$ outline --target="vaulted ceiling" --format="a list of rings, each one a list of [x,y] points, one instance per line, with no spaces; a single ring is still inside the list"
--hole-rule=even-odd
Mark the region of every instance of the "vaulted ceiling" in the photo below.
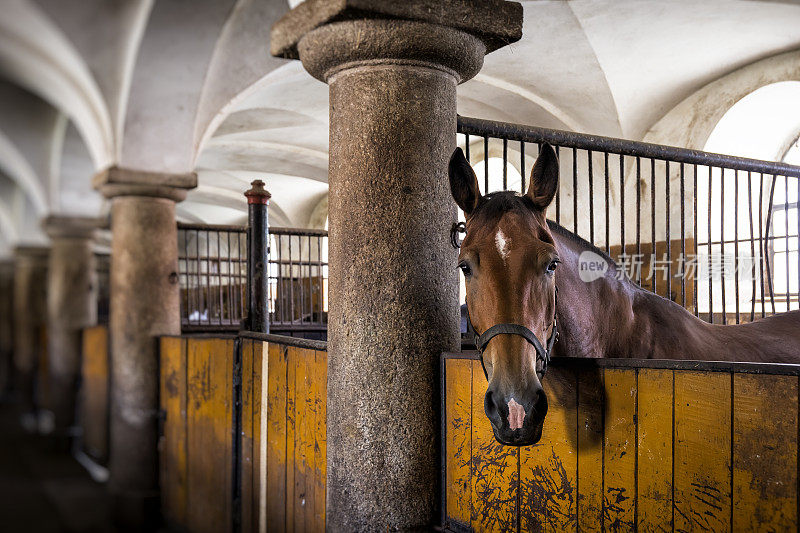
[[[50,213],[104,216],[108,206],[90,186],[92,174],[111,165],[161,172],[197,172],[199,185],[177,209],[181,220],[209,223],[242,223],[246,210],[242,194],[252,179],[262,178],[273,195],[272,220],[281,226],[323,226],[327,184],[328,88],[305,73],[300,64],[269,57],[269,28],[297,0],[5,0],[0,25],[0,256],[16,244],[44,241],[37,220]],[[785,1],[708,0],[703,2],[670,2],[639,0],[524,1],[523,40],[487,56],[482,73],[458,88],[460,114],[657,142],[702,149],[721,116],[739,100],[761,86],[800,78],[800,3]],[[790,110],[798,127],[786,131],[800,132],[800,105]]]

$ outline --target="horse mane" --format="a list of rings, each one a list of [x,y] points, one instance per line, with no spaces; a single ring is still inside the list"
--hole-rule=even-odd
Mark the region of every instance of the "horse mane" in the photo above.
[[[550,230],[556,233],[560,236],[570,241],[577,246],[584,249],[592,252],[600,256],[608,262],[614,267],[618,266],[616,262],[604,251],[576,234],[553,221],[548,219],[547,222]]]

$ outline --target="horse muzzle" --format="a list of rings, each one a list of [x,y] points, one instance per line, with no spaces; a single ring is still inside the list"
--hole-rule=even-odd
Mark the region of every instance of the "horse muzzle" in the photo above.
[[[529,395],[503,395],[490,387],[484,398],[484,410],[491,423],[495,439],[503,445],[516,446],[523,446],[535,444],[541,439],[544,421],[548,406],[547,398],[544,391],[540,388]]]

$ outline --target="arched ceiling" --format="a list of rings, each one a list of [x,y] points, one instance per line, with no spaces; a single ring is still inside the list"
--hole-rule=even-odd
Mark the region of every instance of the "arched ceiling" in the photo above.
[[[5,242],[18,242],[26,237],[18,224],[51,211],[102,216],[107,206],[89,187],[92,174],[110,165],[157,172],[197,172],[199,185],[177,209],[182,220],[209,223],[243,223],[247,211],[242,194],[252,179],[263,179],[272,193],[272,223],[294,226],[320,225],[327,191],[328,87],[307,75],[300,64],[269,57],[269,27],[298,0],[25,0],[7,0],[0,23],[0,76],[10,82],[0,86],[0,171],[3,175],[0,227]],[[489,55],[480,74],[458,88],[460,114],[701,148],[720,117],[738,100],[759,87],[776,81],[800,80],[800,3],[779,1],[713,0],[692,3],[649,0],[524,1],[523,40]],[[22,98],[14,90],[31,100],[24,107],[12,104]],[[52,127],[43,126],[49,108]]]

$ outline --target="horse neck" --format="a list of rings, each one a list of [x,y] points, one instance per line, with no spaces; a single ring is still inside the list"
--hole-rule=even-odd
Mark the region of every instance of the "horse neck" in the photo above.
[[[571,240],[554,234],[562,261],[556,277],[559,294],[557,315],[560,335],[556,353],[562,356],[603,358],[613,357],[680,358],[702,358],[709,338],[708,325],[675,303],[643,290],[625,278],[618,279],[616,266],[611,260],[604,276],[591,282],[581,281],[578,271],[578,257],[586,248]]]

